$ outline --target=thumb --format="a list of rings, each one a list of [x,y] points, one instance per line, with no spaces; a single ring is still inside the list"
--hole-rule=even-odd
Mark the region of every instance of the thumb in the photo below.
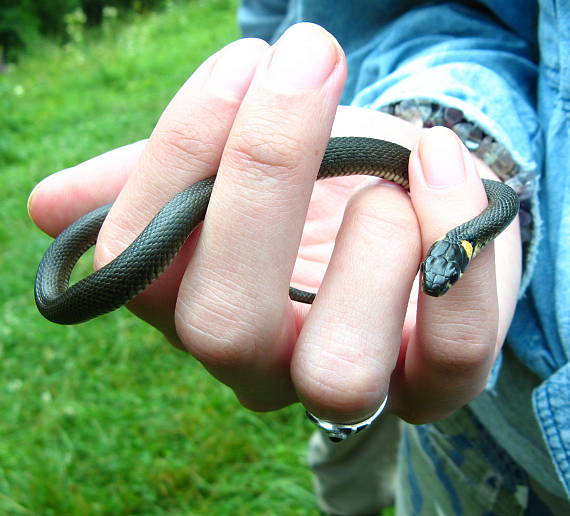
[[[99,207],[114,201],[120,191],[126,182],[146,143],[146,139],[135,143],[114,149],[75,166],[57,172],[43,179],[32,191],[28,200],[28,212],[35,224],[43,231],[51,236],[55,237],[73,222],[83,215]]]

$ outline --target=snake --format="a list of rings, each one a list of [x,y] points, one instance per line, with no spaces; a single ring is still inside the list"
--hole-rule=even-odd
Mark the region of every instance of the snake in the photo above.
[[[39,264],[35,282],[35,299],[39,312],[50,321],[61,324],[81,323],[117,309],[130,301],[156,280],[172,261],[193,230],[204,220],[215,180],[214,176],[195,183],[176,195],[155,215],[147,226],[123,252],[106,265],[70,286],[69,281],[74,267],[81,256],[96,243],[99,231],[113,204],[102,206],[79,218],[63,231],[52,243]],[[489,204],[479,215],[452,229],[433,243],[419,267],[423,292],[431,296],[438,297],[446,293],[462,276],[471,260],[512,222],[519,210],[519,200],[515,190],[503,183],[482,178]],[[408,166],[410,150],[395,143],[372,138],[358,137],[336,137],[329,139],[316,180],[361,174],[375,176],[398,184],[409,191]],[[289,296],[291,300],[311,304],[317,294],[290,287]]]

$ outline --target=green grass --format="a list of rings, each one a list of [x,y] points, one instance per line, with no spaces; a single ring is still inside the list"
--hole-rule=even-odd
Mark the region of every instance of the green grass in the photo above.
[[[128,25],[117,23],[71,47],[61,48],[48,44],[31,51],[12,72],[0,76],[0,275],[0,514],[4,516],[45,515],[317,515],[304,455],[309,430],[299,405],[273,414],[258,415],[241,408],[230,390],[213,380],[192,358],[169,347],[157,333],[124,310],[78,327],[54,326],[41,318],[34,307],[32,292],[35,269],[50,240],[32,225],[26,214],[27,195],[37,181],[49,174],[115,147],[147,136],[168,100],[202,60],[238,35],[235,19],[236,0],[174,2],[166,11],[132,19]]]

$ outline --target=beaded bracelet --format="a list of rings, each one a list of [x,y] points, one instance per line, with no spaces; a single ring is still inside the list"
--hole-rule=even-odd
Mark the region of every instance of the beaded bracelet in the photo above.
[[[532,235],[532,217],[530,211],[530,200],[535,187],[535,175],[530,171],[521,170],[505,146],[495,140],[474,123],[467,120],[460,109],[444,106],[427,99],[407,99],[380,108],[381,111],[405,120],[418,126],[428,128],[436,126],[446,126],[455,132],[463,142],[467,148],[483,161],[502,181],[512,187],[517,193],[521,202],[519,217],[521,228],[521,237],[524,242],[530,242]]]

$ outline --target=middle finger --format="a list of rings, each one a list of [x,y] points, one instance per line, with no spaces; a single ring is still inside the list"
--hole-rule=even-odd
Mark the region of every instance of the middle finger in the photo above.
[[[239,111],[226,144],[199,244],[181,285],[176,313],[177,331],[189,351],[202,361],[211,372],[234,389],[244,405],[261,410],[279,407],[296,399],[289,378],[289,359],[297,336],[292,309],[287,293],[312,188],[328,139],[345,75],[344,57],[336,41],[322,28],[310,24],[299,24],[288,30],[260,65]]]

